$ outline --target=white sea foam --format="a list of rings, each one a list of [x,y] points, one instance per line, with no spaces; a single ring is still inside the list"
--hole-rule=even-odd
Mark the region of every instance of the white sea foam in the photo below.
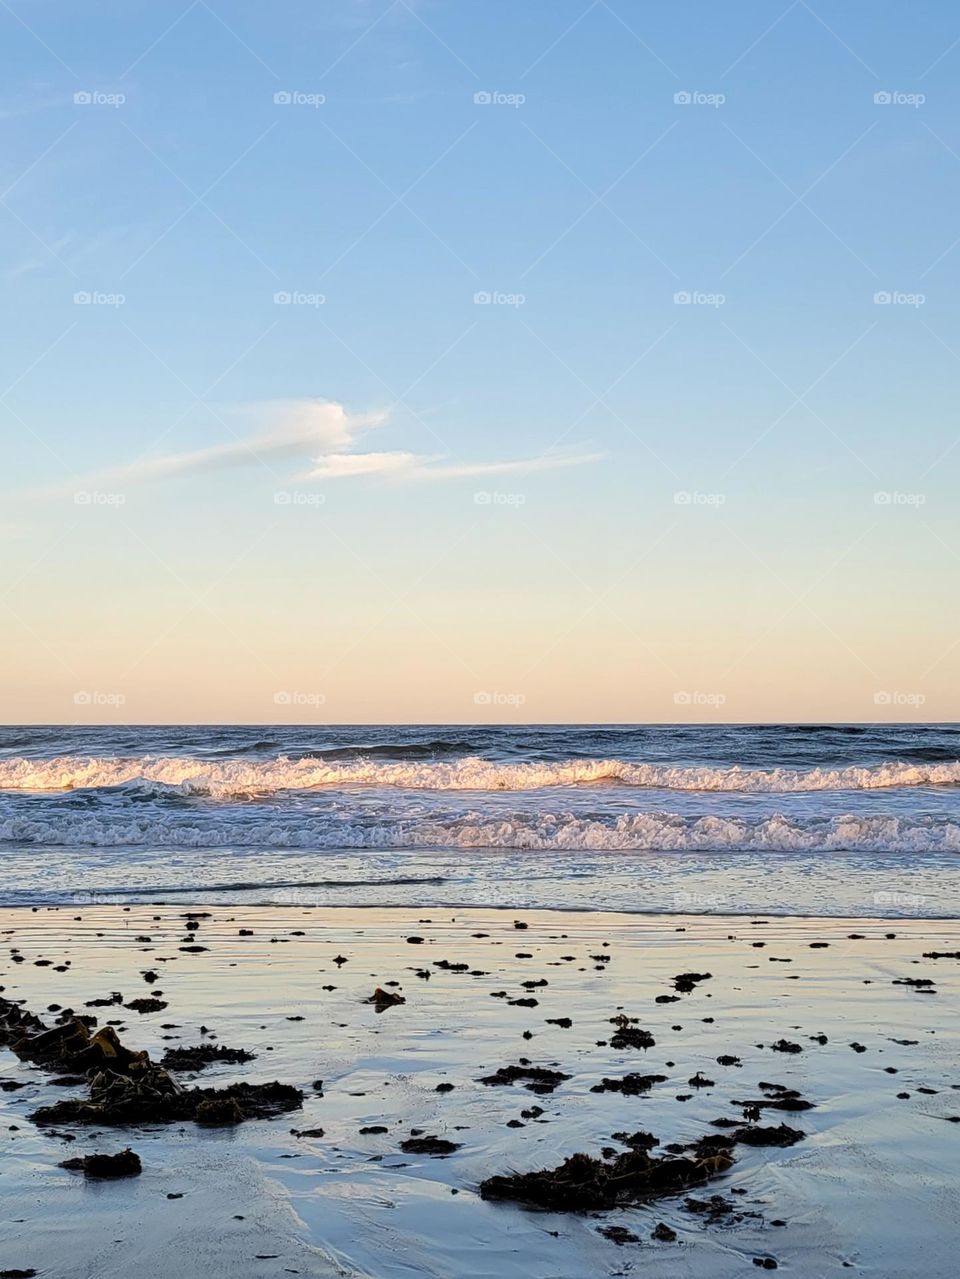
[[[826,852],[855,851],[960,853],[960,824],[943,820],[854,814],[831,818],[788,818],[779,814],[753,819],[711,816],[692,817],[663,812],[643,812],[602,820],[565,813],[517,815],[496,821],[473,811],[456,820],[363,823],[310,817],[233,821],[168,815],[163,817],[101,816],[62,813],[46,818],[6,818],[0,821],[0,842],[55,846],[215,848],[412,850],[429,848],[713,852],[736,851]]]
[[[471,757],[449,762],[387,762],[376,760],[327,761],[310,757],[293,759],[282,756],[271,761],[225,760],[159,756],[112,758],[66,756],[43,760],[18,757],[0,760],[0,789],[22,791],[64,791],[82,788],[108,788],[136,782],[173,789],[186,796],[241,797],[304,789],[371,786],[460,791],[521,791],[596,783],[684,791],[727,791],[769,793],[954,785],[960,784],[960,761],[941,763],[888,762],[872,766],[801,770],[647,764],[611,759],[590,759],[549,762],[502,763]]]

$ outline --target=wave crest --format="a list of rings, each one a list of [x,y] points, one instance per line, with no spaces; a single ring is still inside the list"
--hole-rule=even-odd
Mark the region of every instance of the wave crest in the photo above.
[[[833,790],[859,790],[960,784],[960,761],[915,763],[888,762],[875,765],[806,770],[700,766],[692,767],[603,759],[510,763],[490,761],[474,756],[448,762],[386,762],[367,757],[345,760],[282,757],[262,761],[207,759],[174,756],[110,757],[63,756],[44,760],[17,757],[0,760],[0,790],[43,792],[114,788],[132,783],[212,798],[241,798],[292,790],[370,786],[436,790],[519,791],[600,783],[665,790],[776,793]]]
[[[230,822],[216,818],[148,817],[63,814],[48,818],[7,818],[0,821],[0,842],[69,847],[243,848],[336,850],[499,849],[567,851],[732,852],[873,852],[960,853],[960,824],[942,819],[854,815],[825,818],[791,818],[778,814],[753,819],[711,816],[692,817],[666,812],[644,812],[607,818],[581,817],[569,813],[518,815],[494,820],[473,811],[456,820],[362,823],[343,819],[309,818]]]

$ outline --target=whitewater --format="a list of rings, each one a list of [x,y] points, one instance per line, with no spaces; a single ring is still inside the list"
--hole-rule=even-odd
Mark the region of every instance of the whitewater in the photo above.
[[[960,729],[953,725],[573,726],[510,727],[70,727],[0,729],[0,903],[70,904],[90,892],[125,901],[175,894],[190,900],[276,900],[275,893],[305,892],[317,904],[460,906],[468,904],[634,910],[702,909],[744,913],[960,915]]]
[[[319,787],[375,786],[431,790],[503,790],[520,791],[610,782],[639,788],[692,791],[738,791],[758,793],[786,793],[825,790],[863,790],[907,786],[960,785],[960,762],[924,765],[890,761],[871,767],[815,768],[811,770],[686,767],[637,763],[613,758],[507,764],[472,756],[448,763],[390,763],[360,759],[350,762],[330,762],[309,758],[292,759],[285,756],[267,762],[215,761],[184,757],[105,758],[66,756],[43,760],[16,757],[0,762],[0,790],[45,791],[110,788],[132,783],[156,784],[191,796],[238,797]]]

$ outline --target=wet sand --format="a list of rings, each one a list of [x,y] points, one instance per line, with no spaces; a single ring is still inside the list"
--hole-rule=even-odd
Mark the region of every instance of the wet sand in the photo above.
[[[141,1127],[37,1126],[28,1116],[39,1107],[86,1095],[85,1085],[55,1085],[49,1072],[0,1047],[1,1090],[0,1268],[58,1277],[220,1275],[500,1276],[504,1279],[570,1279],[650,1270],[659,1276],[734,1276],[773,1266],[802,1275],[953,1276],[960,1217],[954,1185],[960,1138],[960,959],[925,955],[960,950],[957,926],[947,922],[628,916],[578,913],[246,907],[190,909],[177,905],[7,910],[0,913],[2,991],[52,1023],[65,1006],[115,1025],[123,1043],[159,1059],[171,1047],[218,1044],[255,1053],[247,1063],[215,1062],[200,1073],[174,1072],[179,1083],[207,1086],[278,1080],[304,1090],[303,1108],[273,1118],[208,1129],[189,1122]],[[555,1168],[576,1151],[615,1159],[629,1147],[612,1134],[651,1133],[683,1159],[699,1138],[783,1123],[804,1135],[789,1147],[729,1146],[733,1164],[707,1181],[639,1205],[584,1212],[553,1212],[482,1198],[480,1185],[495,1175]],[[131,1146],[140,1155],[140,1177],[95,1182],[58,1166],[65,1159]],[[569,1076],[548,1092],[479,1081],[522,1061]],[[810,1109],[771,1109],[771,1082],[794,1092]],[[458,1147],[447,1156],[401,1149],[425,1136]],[[628,1075],[664,1076],[633,1095],[616,1089]],[[167,1005],[143,1014],[123,1006],[144,997]],[[405,1002],[367,1003],[377,988]],[[122,1003],[84,1007],[118,992]]]

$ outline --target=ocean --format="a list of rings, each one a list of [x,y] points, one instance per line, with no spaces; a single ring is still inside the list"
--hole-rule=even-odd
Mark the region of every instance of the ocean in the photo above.
[[[691,914],[960,918],[960,725],[846,725],[448,726],[12,727],[0,728],[0,903],[38,905],[152,902],[408,906],[431,910],[483,906]]]

